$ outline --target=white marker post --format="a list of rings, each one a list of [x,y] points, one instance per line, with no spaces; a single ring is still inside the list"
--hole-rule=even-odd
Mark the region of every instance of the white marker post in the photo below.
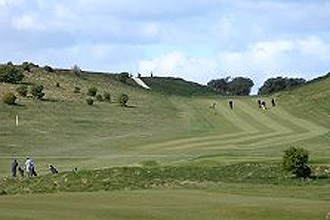
[[[19,123],[19,119],[17,114],[16,116],[16,120],[15,123],[16,121],[16,125],[17,127]]]

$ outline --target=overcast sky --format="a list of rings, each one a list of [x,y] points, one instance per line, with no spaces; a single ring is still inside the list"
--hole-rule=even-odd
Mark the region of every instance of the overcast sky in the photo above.
[[[179,0],[0,0],[0,63],[11,61],[17,64],[27,60],[40,65],[49,65],[56,67],[71,68],[75,63],[84,70],[89,70],[113,72],[128,71],[134,74],[139,71],[142,75],[149,75],[152,70],[157,76],[175,76],[205,84],[210,80],[230,76],[244,76],[252,78],[259,87],[267,78],[278,76],[301,77],[308,79],[330,72],[330,0]]]

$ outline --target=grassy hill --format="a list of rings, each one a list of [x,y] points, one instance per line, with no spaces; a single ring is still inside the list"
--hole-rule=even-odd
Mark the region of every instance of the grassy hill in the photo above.
[[[292,91],[280,94],[279,98],[285,100],[284,104],[287,110],[292,112],[296,115],[302,118],[310,118],[315,122],[319,124],[324,126],[328,126],[330,121],[330,89],[330,75],[328,74],[327,76],[315,81],[313,81],[307,85]]]
[[[234,98],[235,106],[234,110],[228,109],[228,100],[224,98],[169,96],[126,85],[116,80],[115,75],[94,74],[76,75],[66,71],[50,73],[38,68],[27,74],[24,84],[36,83],[45,85],[46,101],[40,101],[29,98],[19,98],[19,106],[8,106],[0,103],[0,118],[2,122],[0,128],[1,139],[0,144],[0,154],[3,159],[0,171],[3,175],[8,172],[6,164],[11,157],[15,156],[22,160],[29,155],[36,159],[41,166],[40,171],[49,163],[54,163],[64,170],[77,166],[88,168],[96,168],[124,164],[134,164],[144,160],[159,160],[166,163],[175,163],[189,159],[208,158],[225,163],[248,161],[279,160],[285,147],[301,143],[323,160],[329,160],[329,154],[323,152],[328,149],[327,142],[329,131],[329,79],[324,80],[300,89],[277,96],[278,107],[263,111],[257,107],[257,98]],[[86,101],[88,87],[96,86],[101,94],[106,91],[112,95],[113,103],[97,102],[95,106],[87,106]],[[121,108],[116,102],[117,96],[122,93],[126,93],[130,96],[129,108]],[[0,92],[13,91],[20,85],[2,84]],[[81,87],[81,93],[72,93],[76,86]],[[15,115],[19,116],[19,126],[15,126]],[[217,104],[215,109],[210,108],[213,102]],[[165,86],[165,90],[170,91],[171,87]],[[268,104],[271,97],[265,97]],[[56,87],[56,82],[60,82],[60,87]],[[318,144],[314,147],[313,142]]]
[[[116,192],[100,192],[71,194],[10,196],[0,197],[0,218],[9,219],[19,219],[31,210],[35,213],[32,217],[53,219],[85,216],[88,219],[106,219],[110,216],[115,216],[119,219],[166,219],[171,218],[184,219],[187,215],[194,219],[216,219],[220,216],[226,219],[322,219],[329,212],[327,202],[330,200],[327,167],[330,162],[329,136],[330,122],[330,113],[329,96],[330,80],[327,78],[292,91],[278,94],[272,97],[232,97],[234,109],[229,108],[227,99],[222,97],[201,95],[208,94],[206,90],[182,86],[186,83],[180,80],[175,84],[173,79],[145,78],[146,83],[153,88],[149,91],[121,83],[115,75],[93,74],[83,74],[78,76],[67,71],[51,72],[36,68],[24,78],[24,84],[29,85],[37,83],[45,86],[46,99],[42,101],[29,98],[19,98],[17,107],[0,104],[0,176],[4,177],[9,175],[11,157],[17,157],[21,165],[27,155],[34,159],[40,177],[31,180],[15,181],[8,179],[3,183],[22,191],[31,187],[37,190],[43,187],[52,187],[54,182],[63,181],[74,167],[91,176],[98,175],[103,179],[89,186],[105,185],[103,176],[112,170],[121,169],[141,169],[140,164],[146,161],[157,161],[163,169],[170,166],[178,169],[179,182],[192,183],[184,185],[163,185],[155,191],[151,186],[141,191],[142,187],[132,188],[139,191],[131,192],[129,187]],[[254,177],[254,171],[259,169],[245,170],[246,164],[278,164],[282,158],[283,150],[290,146],[301,146],[309,150],[314,167],[324,167],[323,180],[285,184],[285,180],[278,182],[259,181],[261,175],[269,173],[265,170]],[[88,87],[97,87],[100,93],[110,92],[113,102],[97,102],[93,107],[86,104]],[[218,178],[210,181],[202,178],[197,181],[186,176],[193,172],[184,170],[192,166],[199,170],[205,166],[207,170],[197,174],[202,176],[215,167]],[[257,99],[265,100],[270,107],[270,98],[276,98],[277,106],[263,110],[257,107]],[[115,102],[120,93],[127,93],[130,97],[127,108],[121,107]],[[62,173],[56,177],[48,175],[48,163],[55,164]],[[0,96],[8,91],[13,91],[20,85],[0,84]],[[49,207],[57,208],[70,206],[62,214],[51,211]],[[83,211],[91,204],[83,199],[89,197],[96,207],[90,211]],[[23,209],[19,212],[9,212],[18,203]],[[123,186],[127,183],[135,184],[135,180],[126,180],[117,184]],[[81,87],[81,93],[73,93],[75,87]],[[15,115],[19,115],[19,126],[15,125]],[[84,175],[73,181],[84,182]],[[118,176],[111,176],[112,181],[121,180]],[[45,208],[45,212],[37,211],[38,207]],[[155,180],[146,175],[145,181]],[[50,199],[44,204],[39,203],[46,198]],[[89,191],[87,187],[77,191]],[[215,109],[211,108],[213,103],[217,103]],[[137,197],[143,198],[137,203]],[[162,179],[158,175],[157,182]],[[63,197],[67,203],[62,203]],[[191,204],[201,204],[196,207]]]
[[[169,95],[190,96],[197,96],[216,95],[215,91],[209,87],[201,85],[197,83],[186,81],[185,80],[180,78],[166,77],[142,77],[143,81],[145,81],[147,85],[151,87],[152,91],[159,92],[163,94]]]

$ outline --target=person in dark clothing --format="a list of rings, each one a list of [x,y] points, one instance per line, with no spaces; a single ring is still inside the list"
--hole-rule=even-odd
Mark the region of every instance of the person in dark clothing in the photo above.
[[[11,167],[12,177],[16,177],[17,175],[17,171],[18,163],[16,159],[15,158],[12,162],[12,163]]]
[[[230,110],[231,109],[233,109],[234,105],[233,101],[229,101]]]
[[[32,176],[37,176],[37,174],[34,164],[31,169],[32,169]]]
[[[273,107],[277,106],[276,105],[274,98],[272,98],[271,102]]]
[[[262,105],[261,100],[258,100],[258,104],[259,108],[262,108]]]
[[[21,178],[24,178],[24,169],[21,169],[23,168],[19,166],[18,169],[19,174]]]
[[[52,174],[57,174],[58,172],[58,171],[51,163],[49,166],[49,170],[50,170]]]
[[[30,177],[35,176],[37,176],[37,174],[36,170],[35,165],[32,159],[29,160],[31,160],[30,163]]]
[[[216,108],[216,103],[215,102],[213,103],[211,108],[214,109]]]

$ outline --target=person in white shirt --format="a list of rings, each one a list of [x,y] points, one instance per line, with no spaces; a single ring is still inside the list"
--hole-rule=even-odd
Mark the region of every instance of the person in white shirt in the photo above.
[[[32,177],[33,171],[32,173],[33,167],[33,163],[32,159],[31,159],[28,157],[25,162],[26,171],[28,176],[28,177]]]

